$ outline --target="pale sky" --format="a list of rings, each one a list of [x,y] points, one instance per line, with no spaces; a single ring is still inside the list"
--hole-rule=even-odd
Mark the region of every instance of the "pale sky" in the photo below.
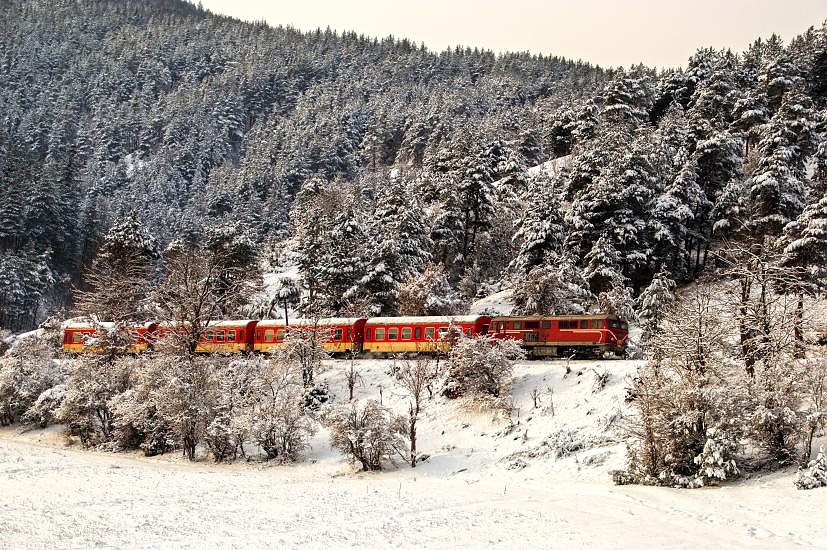
[[[265,20],[272,25],[290,25],[302,30],[330,27],[338,31],[353,31],[373,37],[405,37],[416,43],[424,42],[430,50],[440,51],[449,46],[466,45],[496,51],[528,51],[585,60],[606,67],[642,63],[659,67],[685,66],[687,58],[699,47],[729,48],[741,52],[755,39],[777,32],[786,42],[811,26],[819,26],[827,17],[827,0],[441,0],[409,0],[403,3],[387,0],[201,0],[205,9],[246,20]]]

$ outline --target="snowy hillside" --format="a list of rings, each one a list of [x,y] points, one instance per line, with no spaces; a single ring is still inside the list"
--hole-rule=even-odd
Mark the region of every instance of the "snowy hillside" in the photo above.
[[[513,424],[439,397],[425,401],[420,425],[420,449],[431,457],[414,470],[402,464],[377,474],[359,473],[329,446],[325,430],[317,432],[305,461],[289,466],[258,462],[216,466],[210,462],[186,463],[178,454],[149,458],[138,455],[85,452],[77,446],[65,448],[65,439],[57,429],[23,432],[7,428],[0,429],[0,540],[11,547],[55,546],[72,547],[259,547],[263,546],[317,548],[370,547],[550,548],[695,547],[700,539],[705,545],[742,548],[827,547],[820,510],[827,504],[827,491],[796,491],[790,482],[791,474],[778,474],[721,488],[690,491],[612,484],[608,472],[622,463],[624,451],[616,427],[622,422],[626,377],[636,369],[634,361],[572,362],[569,375],[563,361],[521,363],[515,371]],[[376,398],[402,412],[407,404],[388,373],[393,361],[357,361],[362,383],[356,387],[357,399]],[[344,374],[347,361],[330,361],[323,377],[339,402],[347,397]],[[609,372],[605,388],[595,391],[596,373]],[[536,389],[539,398],[535,409],[532,392]]]

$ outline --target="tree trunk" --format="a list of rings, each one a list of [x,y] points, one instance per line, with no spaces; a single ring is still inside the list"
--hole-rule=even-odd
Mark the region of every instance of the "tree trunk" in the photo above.
[[[412,403],[409,410],[410,418],[409,426],[410,426],[409,436],[410,442],[410,463],[412,468],[416,468],[416,443],[417,435],[416,430],[417,414]]]
[[[794,343],[795,347],[794,356],[798,359],[803,359],[805,356],[805,346],[803,334],[803,322],[804,300],[803,292],[799,292],[794,317]]]
[[[751,289],[751,285],[747,276],[741,277],[741,300],[739,306],[739,332],[741,349],[744,359],[745,369],[748,375],[753,378],[755,374],[755,369],[754,344],[751,337],[751,332],[747,322],[747,307]]]

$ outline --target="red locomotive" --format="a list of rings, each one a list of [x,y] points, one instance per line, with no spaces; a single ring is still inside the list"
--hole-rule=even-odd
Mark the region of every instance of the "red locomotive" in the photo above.
[[[620,355],[625,351],[628,334],[628,324],[612,315],[582,315],[578,316],[454,316],[357,318],[297,319],[287,323],[283,320],[229,320],[208,322],[196,348],[196,353],[266,353],[282,348],[287,334],[294,331],[314,331],[328,352],[336,354],[347,352],[373,354],[446,352],[457,338],[488,334],[495,338],[519,340],[530,357],[551,357],[573,355],[601,356],[608,353]],[[100,332],[115,330],[113,323],[68,323],[64,330],[63,349],[69,352],[92,352],[100,349]],[[126,328],[130,338],[128,353],[140,353],[152,350],[152,343],[167,336],[172,332],[187,332],[182,328],[163,323],[145,323]]]

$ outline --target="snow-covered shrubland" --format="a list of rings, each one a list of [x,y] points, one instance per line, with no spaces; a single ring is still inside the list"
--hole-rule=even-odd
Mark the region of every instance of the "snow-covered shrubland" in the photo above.
[[[56,353],[48,337],[34,336],[15,340],[15,344],[0,357],[0,426],[31,419],[39,424],[48,422],[56,403],[60,401],[61,393],[59,389],[52,389],[64,382],[65,376],[55,359]]]
[[[743,293],[744,285],[722,281],[700,284],[683,291],[676,301],[670,298],[659,313],[652,302],[647,302],[646,352],[650,360],[638,371],[629,388],[628,399],[634,413],[626,422],[629,452],[626,470],[615,474],[615,481],[693,487],[719,483],[737,476],[743,471],[782,466],[809,461],[813,440],[823,434],[825,415],[825,372],[827,357],[816,347],[808,347],[809,360],[797,357],[801,342],[792,336],[798,308],[777,293],[778,278],[774,284],[765,279],[759,292]]]

